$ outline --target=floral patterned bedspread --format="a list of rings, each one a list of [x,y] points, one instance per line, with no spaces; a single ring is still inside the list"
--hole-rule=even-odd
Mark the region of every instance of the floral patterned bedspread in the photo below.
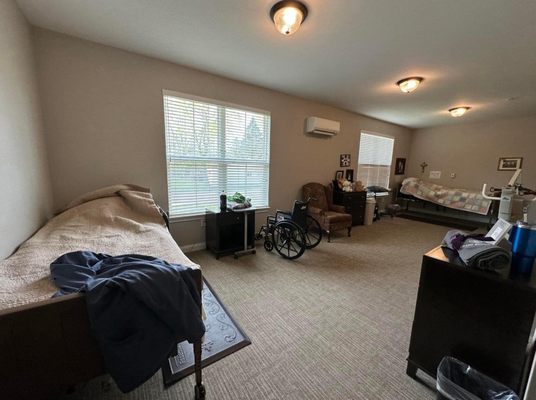
[[[487,215],[491,204],[491,200],[485,199],[480,192],[463,189],[451,188],[427,182],[417,178],[407,178],[402,182],[401,193],[412,195],[419,199],[429,201],[447,207],[464,211],[471,212],[483,215]]]

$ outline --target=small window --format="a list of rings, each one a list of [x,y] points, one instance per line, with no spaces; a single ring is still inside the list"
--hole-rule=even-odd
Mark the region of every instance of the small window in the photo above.
[[[164,91],[164,107],[169,209],[170,217],[201,214],[208,208],[219,205],[219,197],[222,191],[231,194],[239,192],[250,198],[254,207],[268,207],[269,185],[270,114],[249,109],[244,107],[225,104],[210,100]]]
[[[363,132],[361,132],[359,151],[358,163],[357,180],[360,180],[364,186],[379,186],[389,188],[389,182],[394,143],[394,139],[389,137]]]

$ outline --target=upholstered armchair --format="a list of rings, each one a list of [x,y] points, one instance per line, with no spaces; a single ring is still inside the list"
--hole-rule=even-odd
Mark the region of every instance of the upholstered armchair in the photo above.
[[[349,237],[351,235],[352,221],[352,216],[346,213],[343,206],[333,205],[333,189],[332,184],[325,186],[319,183],[308,183],[302,187],[304,201],[311,197],[309,205],[308,212],[319,223],[321,227],[327,234],[328,242],[330,242],[331,232],[338,230],[346,229]]]

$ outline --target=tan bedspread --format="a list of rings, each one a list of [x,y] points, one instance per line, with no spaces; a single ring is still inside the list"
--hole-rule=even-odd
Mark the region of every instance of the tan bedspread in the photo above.
[[[134,253],[158,257],[172,263],[177,263],[194,268],[200,267],[185,256],[171,236],[148,189],[130,185],[116,185],[99,190],[80,197],[67,206],[62,213],[53,218],[32,237],[21,245],[19,249],[10,257],[0,262],[0,309],[22,305],[50,298],[56,290],[50,279],[50,263],[64,253],[80,250],[85,250],[112,255]]]

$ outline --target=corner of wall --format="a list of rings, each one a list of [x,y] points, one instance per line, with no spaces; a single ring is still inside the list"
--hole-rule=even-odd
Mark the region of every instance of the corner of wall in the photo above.
[[[3,239],[0,245],[0,259],[7,257],[25,240],[37,230],[51,215],[53,198],[49,164],[45,141],[32,38],[30,26],[14,0],[0,1],[0,53],[10,55],[0,58],[0,75],[9,79],[0,79],[0,106],[3,110],[0,119],[2,146],[0,150],[3,166],[0,172],[0,183],[5,188],[9,188],[0,199],[0,208],[5,211],[0,223],[0,235]]]

